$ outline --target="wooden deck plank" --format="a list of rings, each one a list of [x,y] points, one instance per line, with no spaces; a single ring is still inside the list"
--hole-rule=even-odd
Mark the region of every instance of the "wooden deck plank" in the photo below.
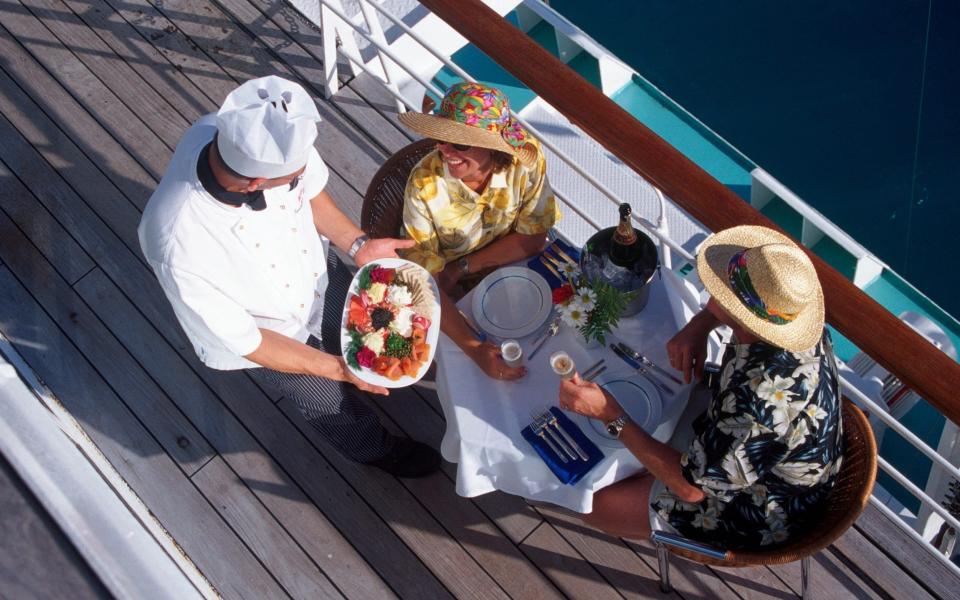
[[[632,550],[618,539],[595,530],[583,524],[578,516],[562,508],[539,505],[537,509],[571,547],[575,548],[580,554],[627,598],[649,598],[661,595],[658,572],[647,564]],[[680,597],[675,592],[668,597]]]
[[[16,0],[0,0],[0,24],[19,40],[34,58],[76,99],[95,116],[99,121],[152,176],[159,178],[171,150],[144,125],[142,120],[129,108],[65,47],[36,19]]]
[[[622,597],[599,572],[576,551],[549,523],[544,522],[520,544],[521,550],[570,598],[586,598],[597,600]]]
[[[58,145],[65,137],[70,139],[128,199],[134,202],[139,198],[141,207],[157,181],[123,149],[117,141],[11,36],[0,34],[0,53],[3,57],[4,76],[0,80],[0,89],[4,104],[4,114],[47,156],[51,148],[62,150],[64,156],[50,161],[59,170],[70,171],[76,155]],[[33,106],[39,106],[42,110],[30,114]],[[33,99],[42,99],[42,104],[37,105]],[[37,130],[37,136],[30,131]],[[118,212],[124,210],[118,206]]]
[[[42,107],[33,102],[4,72],[0,71],[0,110],[9,121],[9,125],[3,124],[2,139],[9,140],[21,137],[31,145],[28,160],[45,160],[73,188],[83,195],[84,199],[121,238],[128,248],[139,254],[139,244],[136,238],[136,226],[139,221],[140,213],[137,208],[90,159],[73,142],[44,112],[49,106]],[[44,182],[30,182],[30,186],[42,191]],[[83,189],[97,192],[84,194]]]
[[[166,59],[153,43],[144,38],[118,13],[105,3],[94,0],[63,0],[110,48],[116,54],[135,69],[154,90],[169,103],[190,123],[202,116],[217,109],[218,104]],[[153,35],[164,36],[166,32],[160,32]]]
[[[96,445],[209,580],[227,598],[282,598],[285,594],[181,471],[35,301],[6,267],[0,268],[0,328],[11,341],[17,351],[64,405],[82,424]],[[246,575],[241,582],[233,576],[238,570]]]
[[[81,63],[88,68],[105,87],[109,88],[126,107],[136,114],[146,127],[171,149],[175,147],[188,122],[169,102],[141,77],[139,69],[135,69],[121,58],[67,6],[59,0],[19,0]]]
[[[389,397],[369,396],[373,402],[411,437],[424,442],[438,449],[446,428],[446,424],[442,417],[434,412],[423,397],[428,391],[435,396],[435,392],[424,389],[406,388],[392,391]],[[494,492],[471,499],[515,544],[520,542],[536,528],[543,520],[521,497],[498,492]],[[451,489],[455,488],[457,465],[444,462],[442,467],[447,475]],[[404,398],[403,402],[394,401],[398,398]]]
[[[393,595],[388,586],[282,468],[272,459],[271,454],[287,454],[283,447],[264,448],[204,382],[109,280],[99,270],[90,274],[75,287],[129,351],[157,381],[170,397],[176,399],[187,416],[196,424],[230,467],[344,594],[357,598],[384,598]],[[242,373],[216,372],[220,379],[238,383],[223,391],[235,398],[251,398],[250,404],[260,413],[258,420],[266,428],[274,428],[278,438],[292,439],[300,437],[277,411],[257,408],[269,403]],[[363,508],[360,498],[351,497],[348,489],[338,489],[335,477],[322,477],[313,488],[321,487],[333,499],[316,502],[321,506],[339,505],[348,500]],[[317,463],[323,460],[305,444],[293,446],[304,472],[311,482],[324,472]],[[389,533],[381,523],[382,529],[366,526],[358,532],[358,537],[379,536]],[[368,521],[379,521],[374,514],[355,509],[356,519],[366,525]],[[403,555],[395,552],[389,558],[396,563],[403,563]],[[213,372],[196,363],[195,368]]]
[[[934,598],[926,588],[909,576],[905,576],[897,564],[892,561],[867,538],[855,528],[852,528],[831,545],[830,550],[839,558],[844,561],[850,570],[860,576],[862,580],[869,582],[874,589],[898,598],[910,598],[914,600],[925,600]]]
[[[7,197],[3,197],[0,213],[0,255],[9,269],[30,287],[30,292],[77,347],[89,360],[131,411],[143,422],[160,444],[189,476],[214,455],[205,439],[129,356],[64,280],[59,277],[52,267],[6,216]],[[69,237],[33,197],[29,195],[16,197],[16,202],[35,206],[34,219],[56,233],[55,237]],[[0,164],[0,179],[11,176]],[[47,250],[54,253],[56,247]]]
[[[424,563],[456,598],[507,598],[503,590],[449,534],[403,485],[396,478],[378,470],[349,461],[322,441],[318,433],[309,426],[289,399],[283,398],[277,405],[338,471],[344,477]],[[428,477],[444,477],[436,473]]]
[[[275,520],[271,514],[218,456],[205,465],[192,479],[211,504],[274,576],[292,598],[310,600],[317,598],[340,598],[344,597]]]
[[[550,598],[559,597],[558,591],[518,549],[509,536],[505,535],[475,501],[457,495],[450,475],[455,473],[455,465],[444,462],[443,467],[446,477],[440,476],[408,480],[400,480],[449,533],[500,585],[507,594],[514,598]],[[439,448],[439,438],[435,435],[423,437],[422,427],[408,428],[412,425],[430,422],[433,434],[439,426],[442,432],[443,423],[411,388],[392,389],[388,397],[369,395],[385,423],[395,424],[408,435]],[[530,509],[520,497],[496,493],[482,497],[489,503],[505,511],[531,513]],[[540,519],[528,519],[536,523]]]
[[[934,595],[940,598],[960,598],[960,577],[944,566],[925,549],[916,547],[916,542],[897,525],[878,509],[869,504],[855,524],[855,528],[878,549],[886,554],[894,564],[899,572],[910,575]],[[895,571],[891,576],[898,576]],[[905,550],[914,547],[913,551]]]
[[[66,282],[73,283],[93,268],[95,264],[89,256],[63,229],[43,207],[37,207],[36,201],[27,201],[34,196],[9,169],[0,158],[0,205],[7,215],[22,231],[25,237],[32,239],[39,250]],[[7,121],[0,114],[0,138],[7,144],[12,144],[17,137]]]

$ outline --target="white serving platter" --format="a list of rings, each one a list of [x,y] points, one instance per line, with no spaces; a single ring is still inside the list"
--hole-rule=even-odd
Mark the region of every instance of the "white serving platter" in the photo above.
[[[381,267],[395,269],[409,265],[421,270],[426,276],[432,288],[436,300],[430,324],[425,341],[430,347],[428,358],[421,366],[415,377],[403,376],[394,381],[371,370],[363,367],[355,368],[347,364],[347,368],[358,378],[368,383],[389,388],[400,388],[414,384],[424,376],[432,363],[435,355],[439,336],[441,315],[440,294],[436,282],[425,269],[413,262],[398,258],[386,258],[375,260],[368,264],[377,265]],[[345,300],[341,320],[341,347],[345,353],[351,341],[347,328],[347,323],[349,311],[349,301],[351,296],[359,294],[359,278],[362,268],[356,274],[350,284],[349,291]]]

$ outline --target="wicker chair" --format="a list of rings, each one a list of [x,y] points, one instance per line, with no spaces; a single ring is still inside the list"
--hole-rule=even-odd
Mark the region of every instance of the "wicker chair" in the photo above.
[[[835,486],[828,499],[826,511],[815,529],[768,552],[724,551],[675,535],[655,530],[650,537],[657,547],[662,590],[669,593],[672,589],[669,579],[669,552],[703,564],[726,567],[740,567],[783,564],[801,560],[801,595],[806,600],[810,557],[836,540],[855,522],[868,502],[875,481],[877,469],[877,450],[872,431],[865,414],[845,398],[842,404],[843,435],[845,444],[842,464]]]
[[[388,159],[377,171],[368,187],[365,195],[361,213],[361,229],[372,238],[395,237],[401,234],[402,224],[403,195],[406,184],[413,167],[428,153],[435,148],[435,142],[429,138],[410,143]]]

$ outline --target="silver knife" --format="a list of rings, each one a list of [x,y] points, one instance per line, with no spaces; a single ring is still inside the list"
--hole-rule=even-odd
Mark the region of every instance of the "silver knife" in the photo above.
[[[655,363],[643,355],[629,347],[624,342],[619,342],[618,345],[623,351],[630,355],[635,359],[639,361],[659,374],[669,379],[679,385],[683,385],[683,382],[677,377]]]
[[[562,439],[549,426],[549,422],[545,421],[544,426],[547,433],[560,448],[572,459],[576,461],[578,457]]]
[[[610,349],[629,365],[635,369],[638,374],[644,376],[662,392],[669,395],[675,393],[668,388],[658,379],[644,366],[615,344],[610,344]]]

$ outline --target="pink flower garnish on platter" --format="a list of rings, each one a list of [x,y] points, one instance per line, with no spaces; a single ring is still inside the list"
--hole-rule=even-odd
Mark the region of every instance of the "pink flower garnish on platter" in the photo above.
[[[395,270],[393,269],[381,267],[376,267],[371,271],[370,276],[372,282],[388,284],[392,283],[394,276]]]
[[[364,346],[357,353],[356,357],[358,362],[361,367],[369,368],[372,367],[374,359],[376,358],[376,354],[368,347]]]

